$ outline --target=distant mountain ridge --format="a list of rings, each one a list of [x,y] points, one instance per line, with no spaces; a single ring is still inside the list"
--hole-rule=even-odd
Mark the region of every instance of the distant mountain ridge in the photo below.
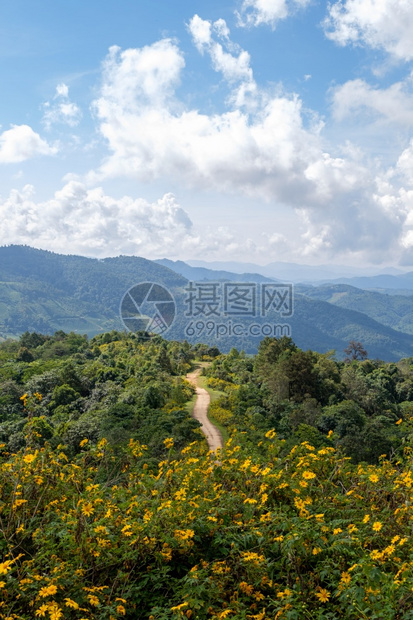
[[[245,272],[256,273],[272,279],[274,278],[285,281],[289,280],[295,283],[307,282],[309,283],[325,281],[341,281],[345,279],[378,277],[385,271],[384,275],[389,275],[393,276],[404,275],[403,271],[393,267],[389,267],[385,269],[377,268],[370,268],[352,267],[336,265],[306,265],[280,261],[271,263],[264,265],[259,265],[252,263],[248,263],[228,261],[214,261],[210,262],[195,260],[187,260],[187,264],[194,267],[200,267],[215,270],[227,270],[236,273],[243,273]]]
[[[299,285],[295,289],[310,298],[325,301],[338,307],[361,312],[380,323],[401,332],[413,334],[413,290],[408,294],[403,295],[380,293],[373,290],[365,290],[346,284],[327,283],[320,286],[311,286]]]
[[[76,256],[67,256],[23,246],[0,247],[0,338],[17,337],[26,330],[52,333],[57,330],[85,333],[91,336],[100,332],[123,328],[119,311],[121,300],[128,289],[141,282],[157,282],[172,292],[176,305],[176,318],[166,337],[172,339],[206,343],[226,351],[234,347],[253,354],[263,336],[271,334],[259,332],[264,324],[267,330],[282,323],[288,325],[293,339],[300,348],[325,352],[335,348],[338,357],[343,357],[343,350],[351,339],[361,340],[370,356],[390,361],[413,356],[413,335],[401,330],[403,325],[398,323],[395,330],[388,323],[393,320],[390,312],[379,321],[380,316],[371,307],[379,307],[378,298],[362,297],[365,292],[356,290],[354,299],[349,295],[348,307],[340,306],[336,292],[319,287],[297,288],[293,317],[254,317],[250,320],[259,326],[258,334],[254,336],[246,332],[236,338],[231,332],[219,338],[213,330],[209,333],[189,327],[207,323],[205,317],[199,315],[196,320],[187,313],[188,279],[162,264],[141,258],[124,256],[100,260]],[[237,320],[224,314],[218,319],[224,326]],[[218,281],[223,274],[209,269],[208,277]],[[410,325],[409,306],[404,307],[406,325]],[[268,279],[257,282],[257,288],[270,283]],[[236,274],[236,282],[242,282],[241,274]],[[360,312],[354,308],[355,303],[366,312]],[[245,281],[250,283],[252,274],[248,274]],[[401,299],[394,302],[402,307]]]
[[[222,270],[214,270],[202,267],[194,267],[182,261],[174,261],[167,259],[160,259],[153,261],[172,270],[191,281],[201,281],[205,280],[210,281],[224,281],[249,282],[267,282],[280,281],[273,278],[269,278],[258,273],[239,273]]]

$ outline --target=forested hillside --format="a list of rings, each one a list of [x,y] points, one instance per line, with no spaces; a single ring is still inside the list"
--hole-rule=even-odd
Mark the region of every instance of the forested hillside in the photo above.
[[[226,355],[211,347],[112,332],[90,339],[58,331],[53,337],[27,332],[18,340],[0,344],[0,552],[0,616],[3,620],[60,619],[244,619],[413,619],[412,517],[413,365],[410,358],[396,364],[365,360],[336,361],[329,355],[300,350],[289,338],[262,340],[257,356],[249,357],[235,349]],[[184,378],[189,369],[202,361],[204,381],[212,396],[211,415],[220,425],[228,441],[220,454],[209,453],[197,422],[190,415],[194,390]]]
[[[301,348],[324,352],[334,349],[339,359],[344,356],[343,349],[351,339],[362,341],[370,357],[393,361],[413,355],[413,334],[407,333],[410,313],[408,300],[397,306],[405,313],[396,321],[390,302],[386,311],[380,314],[380,307],[386,307],[386,296],[381,296],[380,304],[370,302],[370,294],[359,290],[357,299],[347,307],[339,307],[333,299],[325,300],[325,293],[310,289],[303,295],[299,288],[294,296],[291,311],[287,317],[276,310],[261,314],[259,301],[254,314],[226,314],[223,307],[215,314],[205,313],[191,314],[188,302],[190,281],[163,265],[139,257],[122,256],[100,260],[78,256],[67,256],[23,246],[0,247],[0,340],[19,337],[26,331],[50,334],[60,330],[92,336],[114,330],[124,329],[120,311],[122,299],[130,288],[144,282],[152,282],[167,288],[176,303],[175,318],[164,336],[172,340],[187,340],[194,344],[200,340],[227,352],[234,347],[252,354],[256,353],[260,340],[267,335],[290,335]],[[216,278],[221,289],[230,274],[217,271]],[[263,282],[252,280],[258,300]],[[250,277],[232,274],[240,284]],[[236,336],[229,326],[235,323],[239,326]]]

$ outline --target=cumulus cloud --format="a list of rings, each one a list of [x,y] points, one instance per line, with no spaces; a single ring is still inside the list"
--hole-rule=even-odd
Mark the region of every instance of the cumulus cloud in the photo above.
[[[337,120],[342,120],[355,113],[362,113],[363,111],[391,122],[409,127],[413,125],[413,95],[411,88],[411,76],[408,80],[396,83],[387,88],[376,88],[370,85],[363,80],[359,79],[349,81],[335,88],[332,92],[333,114]]]
[[[402,175],[404,183],[413,188],[413,139],[411,139],[410,143],[407,148],[403,150],[403,151],[398,159],[394,173]]]
[[[53,155],[57,153],[57,147],[51,146],[37,133],[28,125],[12,125],[11,129],[7,130],[0,134],[0,164],[19,163],[39,155]]]
[[[340,45],[355,44],[365,45],[377,49],[381,49],[398,59],[404,61],[409,61],[413,59],[413,14],[411,0],[341,0],[329,5],[329,13],[324,23],[326,35]]]
[[[239,84],[234,90],[230,99],[234,105],[239,107],[247,103],[247,99],[256,94],[257,88],[250,63],[250,57],[249,53],[233,43],[229,37],[230,32],[224,19],[220,19],[213,23],[202,19],[197,14],[190,20],[189,27],[194,43],[201,54],[208,53],[211,59],[214,70],[221,73],[226,81],[231,85]],[[217,37],[218,41],[214,40],[213,35]]]
[[[300,98],[294,94],[276,93],[258,87],[254,79],[248,54],[230,40],[228,28],[223,20],[212,23],[195,16],[188,26],[199,51],[210,55],[213,67],[222,74],[232,89],[227,111],[208,115],[196,109],[189,109],[176,97],[176,89],[181,80],[184,59],[176,43],[167,39],[143,48],[122,51],[112,47],[103,67],[103,80],[100,97],[93,103],[101,134],[106,138],[111,154],[96,173],[89,174],[89,180],[126,175],[148,182],[161,177],[182,181],[194,187],[242,194],[268,200],[275,200],[297,207],[307,202],[321,204],[329,201],[339,185],[342,192],[352,192],[365,176],[358,164],[338,158],[324,151],[320,132],[323,125],[316,119],[308,125]],[[345,171],[338,182],[339,170]]]
[[[69,94],[69,89],[67,85],[63,83],[59,83],[56,88],[56,92],[52,101],[48,101],[43,104],[44,114],[43,119],[43,123],[48,131],[53,125],[60,124],[64,124],[73,127],[78,125],[82,116],[81,111],[77,104],[70,101]]]
[[[128,196],[117,199],[106,194],[101,187],[89,188],[79,182],[71,181],[54,194],[53,198],[42,202],[36,202],[34,188],[28,184],[22,191],[13,190],[7,198],[0,201],[0,219],[2,223],[0,231],[0,244],[12,243],[35,245],[42,248],[60,252],[64,251],[98,257],[123,254],[140,255],[155,258],[161,256],[175,257],[183,252],[191,254],[219,251],[221,247],[233,243],[232,236],[223,230],[206,231],[201,235],[196,232],[186,211],[182,209],[173,195],[169,192],[155,202],[151,203],[141,198],[134,199]]]
[[[93,106],[101,135],[106,139],[110,152],[99,169],[90,173],[86,181],[95,183],[106,178],[127,176],[145,182],[161,179],[215,192],[236,194],[266,201],[276,207],[281,204],[293,208],[301,216],[301,231],[287,242],[269,232],[266,240],[241,241],[245,245],[250,242],[251,251],[271,254],[277,246],[298,259],[300,252],[319,260],[338,257],[369,261],[396,260],[402,246],[407,252],[410,241],[411,195],[405,188],[411,155],[402,155],[394,171],[382,170],[378,159],[367,161],[362,151],[350,143],[331,150],[325,141],[322,122],[304,107],[298,95],[258,85],[254,77],[249,54],[232,40],[225,20],[210,22],[195,15],[187,26],[198,52],[209,57],[213,68],[228,85],[229,94],[223,111],[212,113],[189,107],[177,96],[185,66],[183,54],[174,40],[166,39],[140,49],[111,48],[104,64],[101,91]],[[406,126],[411,122],[411,97],[407,81],[381,90],[356,79],[333,90],[336,117],[340,118],[363,109],[380,117],[394,120]],[[226,239],[223,231],[215,251],[236,252],[240,244]],[[190,233],[184,239],[207,240],[210,247],[212,237]]]
[[[279,20],[284,19],[290,14],[299,8],[304,7],[309,4],[310,0],[243,0],[240,11],[235,13],[237,14],[239,26],[258,26],[264,24],[268,25],[274,28]]]

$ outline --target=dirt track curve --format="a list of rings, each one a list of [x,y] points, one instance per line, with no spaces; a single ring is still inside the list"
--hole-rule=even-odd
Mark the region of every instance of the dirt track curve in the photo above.
[[[208,391],[199,386],[198,378],[202,369],[198,368],[190,373],[188,373],[186,378],[195,386],[197,396],[194,408],[192,413],[193,417],[201,423],[201,429],[205,436],[208,444],[211,451],[215,451],[223,447],[223,442],[221,434],[217,427],[210,421],[207,414],[210,402],[210,397]]]

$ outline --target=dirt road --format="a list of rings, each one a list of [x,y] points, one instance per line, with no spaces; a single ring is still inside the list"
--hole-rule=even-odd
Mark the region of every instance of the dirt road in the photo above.
[[[223,448],[223,443],[221,434],[217,427],[209,420],[207,415],[210,402],[210,397],[207,390],[199,386],[198,378],[202,369],[198,368],[190,373],[188,373],[186,378],[195,386],[197,398],[195,404],[192,415],[196,419],[201,423],[201,429],[205,436],[208,444],[211,451],[215,451],[219,448]]]

